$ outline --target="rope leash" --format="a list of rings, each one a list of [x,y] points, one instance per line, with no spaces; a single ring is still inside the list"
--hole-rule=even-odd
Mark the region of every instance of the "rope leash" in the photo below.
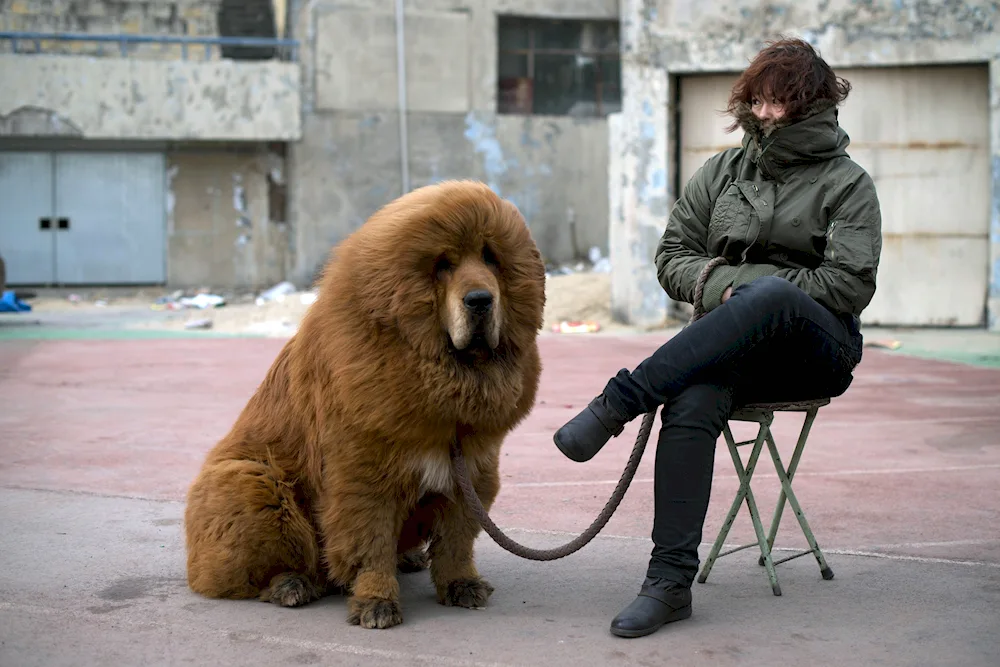
[[[636,441],[623,473],[615,489],[599,515],[585,531],[568,543],[549,549],[536,549],[522,545],[508,537],[494,523],[483,506],[469,478],[466,464],[457,439],[451,443],[451,455],[454,474],[468,506],[483,528],[498,545],[511,553],[529,560],[546,561],[558,559],[572,554],[590,542],[604,527],[622,500],[636,472],[651,432],[656,412],[655,408],[644,415]],[[728,263],[725,258],[717,257],[708,262],[700,274],[696,284],[691,322],[698,320],[705,314],[702,302],[704,289],[709,275],[717,266]]]

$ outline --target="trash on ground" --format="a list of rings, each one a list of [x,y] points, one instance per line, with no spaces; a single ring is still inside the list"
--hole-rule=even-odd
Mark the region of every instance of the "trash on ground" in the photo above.
[[[553,326],[553,333],[591,333],[599,331],[600,327],[599,323],[591,321],[563,321]]]
[[[221,306],[225,305],[225,299],[219,295],[209,294],[199,294],[193,297],[184,297],[179,300],[180,304],[187,307],[192,307],[202,309]]]
[[[31,305],[17,298],[15,291],[11,290],[6,290],[0,297],[0,312],[29,312],[33,309]]]
[[[197,319],[195,320],[189,320],[185,322],[184,327],[186,329],[210,329],[213,325],[213,321],[210,319]]]
[[[255,302],[258,306],[263,305],[268,302],[274,301],[283,302],[286,296],[296,292],[296,287],[290,282],[284,281],[259,294]]]
[[[899,349],[902,345],[901,341],[890,339],[883,339],[879,340],[866,341],[863,346],[867,347],[894,350]]]

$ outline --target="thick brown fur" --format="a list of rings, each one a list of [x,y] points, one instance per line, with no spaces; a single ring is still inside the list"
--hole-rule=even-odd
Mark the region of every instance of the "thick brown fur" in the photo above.
[[[370,628],[386,628],[402,622],[397,573],[429,567],[438,602],[450,606],[483,607],[494,588],[478,575],[472,547],[481,527],[466,507],[450,472],[449,445],[458,438],[482,505],[489,509],[499,489],[499,451],[504,438],[533,408],[541,369],[536,339],[542,324],[545,274],[541,256],[519,211],[480,182],[452,181],[418,189],[388,204],[333,250],[321,278],[318,297],[229,432],[210,452],[189,491],[185,518],[188,583],[194,591],[212,598],[257,598],[290,607],[304,604],[335,588],[348,591],[348,621]],[[478,309],[462,302],[471,292],[479,295]],[[483,315],[484,290],[494,306]]]

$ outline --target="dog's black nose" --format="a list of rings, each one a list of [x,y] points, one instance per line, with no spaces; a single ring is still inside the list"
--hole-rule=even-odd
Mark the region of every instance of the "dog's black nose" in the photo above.
[[[491,309],[493,302],[493,296],[488,290],[473,290],[466,294],[464,298],[464,303],[467,309],[475,313],[480,314],[486,313]]]

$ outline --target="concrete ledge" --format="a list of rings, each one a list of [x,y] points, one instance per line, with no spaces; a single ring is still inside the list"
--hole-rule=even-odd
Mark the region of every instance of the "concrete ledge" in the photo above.
[[[61,136],[95,139],[294,141],[301,137],[300,93],[300,64],[287,62],[187,61],[166,61],[69,56],[4,54],[0,56],[0,79],[5,82],[0,108],[0,136]]]

